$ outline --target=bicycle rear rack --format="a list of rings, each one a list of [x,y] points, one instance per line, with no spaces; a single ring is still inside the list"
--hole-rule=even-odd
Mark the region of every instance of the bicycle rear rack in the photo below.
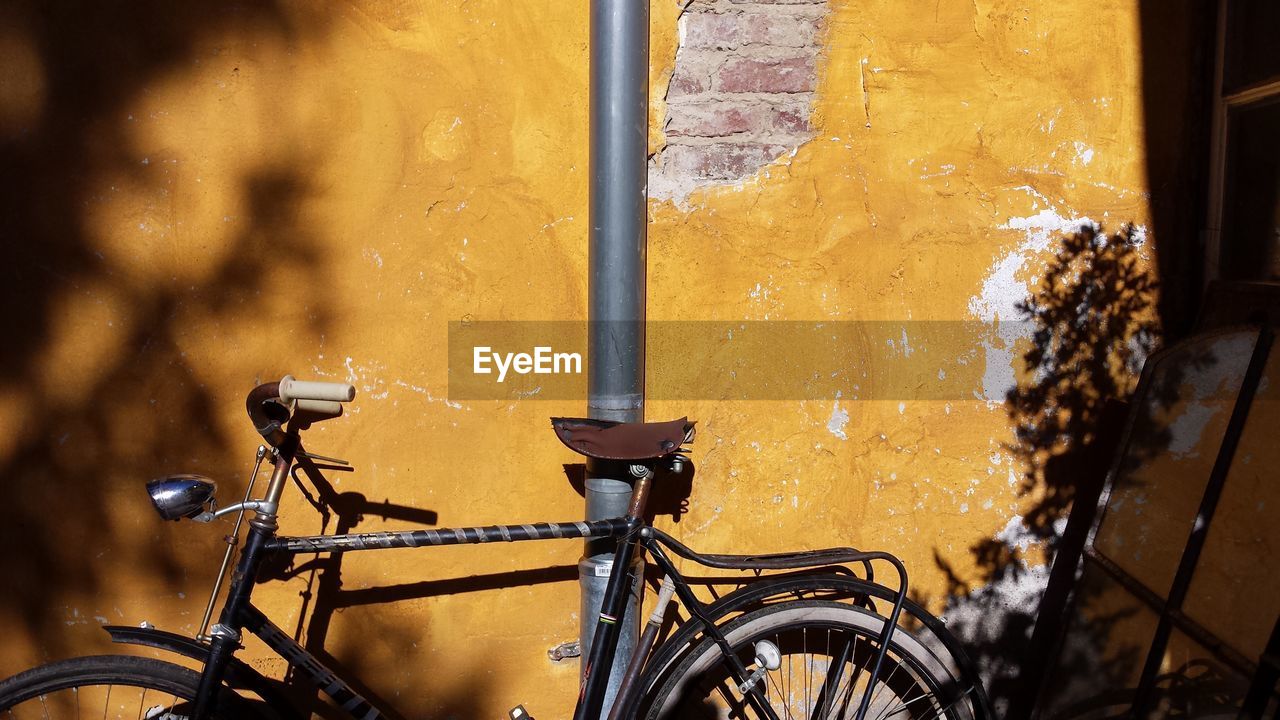
[[[887,562],[896,572],[899,580],[897,590],[893,594],[893,607],[878,640],[875,658],[866,688],[863,692],[855,719],[863,720],[870,705],[874,685],[880,674],[907,595],[908,577],[904,564],[893,555],[882,551],[861,551],[851,548],[832,548],[810,551],[756,555],[705,554],[698,553],[661,530],[650,526],[641,531],[643,535],[668,548],[678,556],[710,568],[738,570],[791,570],[822,567],[828,565],[861,564],[865,568],[868,582],[873,582],[873,561]]]

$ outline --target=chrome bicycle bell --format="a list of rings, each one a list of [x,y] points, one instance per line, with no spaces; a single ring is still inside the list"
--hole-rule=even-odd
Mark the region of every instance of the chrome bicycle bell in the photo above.
[[[206,477],[193,474],[176,474],[162,477],[148,482],[146,488],[153,504],[162,519],[175,521],[185,518],[194,518],[204,512],[212,502],[216,491],[216,482]]]

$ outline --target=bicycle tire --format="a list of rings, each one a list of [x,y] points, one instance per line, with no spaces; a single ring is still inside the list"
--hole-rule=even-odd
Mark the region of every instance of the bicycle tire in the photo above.
[[[179,665],[144,657],[116,655],[103,655],[75,658],[51,663],[28,670],[0,682],[0,714],[6,718],[77,717],[180,720],[189,714],[200,678],[199,673]],[[219,698],[219,707],[214,717],[220,720],[243,718],[267,718],[254,705],[225,688]]]
[[[858,606],[827,600],[801,600],[770,605],[745,613],[720,628],[733,651],[749,669],[754,665],[754,644],[759,640],[771,641],[783,654],[781,667],[761,677],[760,685],[779,718],[809,718],[820,695],[835,696],[822,716],[840,719],[855,717],[860,699],[867,688],[876,642],[887,620]],[[895,633],[877,681],[871,684],[872,704],[866,720],[881,717],[924,719],[973,720],[974,705],[951,667],[903,629]],[[689,718],[757,718],[756,711],[745,704],[719,647],[709,638],[703,639],[649,694],[637,716],[650,720],[685,720]],[[835,677],[836,689],[827,688],[832,661],[846,649],[849,657]],[[794,678],[798,667],[802,678]]]
[[[719,626],[742,614],[772,604],[805,600],[835,600],[860,606],[875,614],[877,607],[897,599],[893,589],[842,573],[806,571],[760,580],[722,597],[706,608],[705,613]],[[975,720],[994,720],[995,716],[991,708],[976,667],[958,640],[948,632],[944,623],[908,598],[903,605],[903,626],[919,626],[911,631],[914,638],[948,668],[950,676],[961,681],[956,690],[970,694],[970,706]],[[689,622],[682,625],[657,647],[646,666],[643,687],[653,688],[696,647],[702,635],[700,624]],[[628,717],[636,715],[634,705],[628,712]]]

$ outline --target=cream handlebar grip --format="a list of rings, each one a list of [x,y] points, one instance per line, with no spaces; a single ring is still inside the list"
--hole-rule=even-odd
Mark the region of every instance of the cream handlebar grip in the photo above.
[[[295,407],[299,410],[315,415],[320,415],[336,417],[343,415],[343,406],[340,402],[332,401],[304,399],[299,399],[295,401]]]
[[[297,381],[291,376],[286,375],[279,383],[279,398],[287,403],[295,401],[311,401],[348,402],[354,399],[355,389],[351,384],[339,383]]]

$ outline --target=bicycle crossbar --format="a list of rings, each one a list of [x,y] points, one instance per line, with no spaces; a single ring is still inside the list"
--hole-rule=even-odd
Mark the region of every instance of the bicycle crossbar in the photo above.
[[[344,552],[362,550],[508,542],[535,540],[617,536],[625,534],[629,525],[623,517],[604,520],[469,527],[464,528],[363,533],[358,534],[287,537],[277,537],[266,543],[265,550],[269,552],[301,553]]]

